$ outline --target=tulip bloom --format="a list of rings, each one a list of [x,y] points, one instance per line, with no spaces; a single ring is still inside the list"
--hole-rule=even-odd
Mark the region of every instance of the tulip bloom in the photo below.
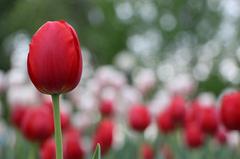
[[[102,155],[104,155],[109,151],[111,147],[113,142],[114,130],[114,124],[111,120],[107,119],[106,119],[102,121],[101,121],[97,128],[95,133],[93,137],[92,146],[93,149],[95,149],[98,143],[99,143],[101,147],[101,151]]]
[[[67,159],[83,159],[85,155],[85,153],[82,146],[81,141],[80,143],[81,139],[79,142],[80,135],[78,135],[74,133],[69,133],[64,135],[63,150],[64,157],[62,158]]]
[[[222,122],[227,129],[232,130],[240,130],[240,92],[233,92],[231,93],[225,94],[223,98],[222,99],[220,113],[221,118]]]
[[[161,147],[161,152],[159,153],[161,153],[163,158],[166,159],[174,159],[174,155],[171,148],[170,149],[169,145],[166,144]]]
[[[141,144],[140,153],[141,157],[142,155],[142,159],[154,159],[154,151],[151,145],[147,144],[143,144],[142,146]]]
[[[169,106],[169,110],[171,113],[172,119],[178,123],[179,124],[183,124],[184,119],[185,115],[185,101],[183,97],[179,96],[174,96],[172,99],[172,100]]]
[[[46,109],[43,107],[37,107],[35,108],[29,108],[26,112],[22,120],[21,129],[24,136],[28,139],[34,141],[39,141],[41,142],[45,140],[51,136],[54,132],[54,126],[52,114]]]
[[[67,23],[63,21],[46,22],[34,35],[31,42],[27,61],[28,73],[32,82],[39,91],[45,94],[59,94],[63,93],[68,92],[75,88],[79,82],[81,77],[82,69],[82,58],[81,54],[79,41],[76,33],[74,29]]]
[[[185,141],[189,148],[197,148],[201,146],[203,144],[204,140],[204,134],[199,126],[195,123],[190,123],[192,124],[188,124],[188,125],[185,129],[184,133],[185,137]]]
[[[64,156],[63,159],[83,159],[85,155],[85,153],[82,146],[81,142],[79,142],[78,138],[75,137],[77,136],[71,136],[69,135],[65,136],[64,134],[63,147],[63,152]],[[46,140],[43,144],[40,150],[40,159],[55,159],[55,153],[56,149],[54,141],[51,137],[50,139]]]
[[[63,149],[64,159],[80,159],[84,158],[85,154],[81,142],[81,137],[79,133],[75,128],[70,128],[72,129],[65,130],[64,135],[63,145]],[[56,147],[53,139],[52,138],[48,138],[42,145],[40,151],[40,159],[55,159],[56,157],[55,153],[56,151]]]
[[[140,105],[136,105],[131,108],[130,109],[128,115],[128,120],[129,124],[135,131],[142,132],[150,125],[151,121],[150,113],[149,112],[147,108],[147,107]]]
[[[167,134],[171,132],[175,129],[175,126],[174,121],[171,116],[171,112],[167,110],[166,110],[162,112],[159,112],[161,113],[157,116],[157,120],[156,118],[157,122],[158,128],[163,134]]]
[[[54,139],[51,138],[51,139],[46,140],[41,147],[40,152],[40,159],[53,159],[57,158],[55,156],[56,147],[55,146]]]
[[[111,116],[114,112],[114,105],[112,100],[105,100],[107,99],[103,100],[100,102],[100,106],[99,109],[102,115],[105,116]]]
[[[199,113],[199,122],[201,127],[203,131],[204,132],[212,135],[216,133],[218,129],[219,124],[217,111],[215,107],[213,106],[209,107],[206,107],[202,108],[202,109]]]
[[[215,137],[215,138],[218,142],[218,143],[223,145],[224,144],[227,142],[227,130],[226,129],[222,127],[223,128],[219,128],[214,137]]]
[[[60,113],[61,127],[63,130],[68,128],[70,125],[70,118],[68,114],[62,112]]]
[[[11,113],[11,115],[10,116],[12,124],[18,128],[21,128],[21,125],[25,114],[27,110],[27,106],[17,105],[16,105],[12,108]]]
[[[193,122],[198,122],[199,120],[199,112],[203,111],[202,110],[202,107],[199,101],[196,100],[192,102],[191,101],[190,105],[186,111],[184,119],[184,125],[187,126],[187,125],[192,123]]]

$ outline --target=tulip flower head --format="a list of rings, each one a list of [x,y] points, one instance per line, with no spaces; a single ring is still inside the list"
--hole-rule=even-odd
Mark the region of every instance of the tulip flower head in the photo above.
[[[63,149],[64,159],[83,159],[85,154],[82,146],[79,141],[79,137],[74,134],[70,134],[70,132],[68,135],[64,135],[63,145]]]
[[[161,150],[160,150],[162,155],[164,159],[174,159],[175,157],[173,152],[170,146],[166,144],[162,146],[161,145]]]
[[[100,103],[100,105],[99,109],[102,115],[105,116],[111,116],[114,112],[114,105],[112,100],[110,100],[104,99],[106,100],[102,100]]]
[[[28,139],[32,141],[39,141],[41,142],[45,140],[51,136],[54,132],[54,124],[52,115],[48,110],[43,107],[36,107],[34,108],[29,108],[26,112],[22,120],[21,129],[24,136]]]
[[[187,126],[187,125],[192,123],[193,122],[199,122],[199,112],[203,111],[202,110],[202,107],[199,101],[198,100],[194,100],[196,101],[191,102],[189,106],[186,110],[184,122],[184,125]]]
[[[142,159],[154,159],[154,151],[151,145],[147,144],[144,144],[141,146],[140,153],[142,157]]]
[[[185,115],[185,102],[183,97],[179,96],[174,96],[172,99],[172,100],[169,106],[169,109],[171,113],[172,119],[178,123],[179,124],[183,124],[184,119]]]
[[[216,133],[218,129],[219,124],[218,119],[218,115],[216,110],[215,107],[211,106],[212,107],[206,107],[202,108],[202,110],[198,113],[200,113],[199,118],[200,125],[202,129],[204,132],[212,135]]]
[[[240,130],[240,92],[233,92],[231,93],[225,94],[222,99],[221,106],[221,108],[220,113],[221,119],[225,127],[230,130]]]
[[[159,129],[162,133],[167,134],[171,132],[175,129],[175,125],[173,120],[171,116],[171,112],[167,110],[166,110],[162,112],[160,112],[160,113],[157,117],[157,124]]]
[[[25,113],[27,110],[27,106],[20,105],[16,105],[12,108],[11,113],[11,115],[10,116],[12,124],[14,124],[17,128],[21,128],[21,126]]]
[[[51,138],[51,139],[46,140],[41,147],[40,152],[40,159],[55,159],[55,153],[56,149],[54,139]]]
[[[215,135],[215,139],[217,140],[219,144],[225,144],[227,141],[227,133],[226,129],[222,127],[223,128],[219,128]]]
[[[66,129],[70,126],[70,118],[68,114],[62,112],[60,113],[61,123],[61,127],[63,130]]]
[[[128,118],[129,126],[130,124],[131,128],[135,130],[136,131],[142,132],[150,125],[151,119],[150,114],[147,108],[147,107],[140,105],[136,105],[132,107],[131,107],[129,111]]]
[[[189,148],[197,148],[201,146],[203,144],[204,140],[204,134],[199,126],[195,123],[190,123],[192,124],[188,124],[188,125],[185,129],[184,136],[185,134],[185,141]]]
[[[31,41],[30,46],[27,62],[28,73],[32,82],[39,91],[45,94],[59,94],[63,93],[68,92],[75,88],[79,82],[81,77],[82,69],[82,58],[81,54],[79,41],[76,33],[74,29],[67,22],[63,21],[54,21],[45,23],[34,35]]]
[[[85,155],[85,153],[82,146],[80,141],[79,140],[80,136],[73,135],[69,133],[65,135],[64,134],[63,147],[63,153],[64,159],[83,159]],[[54,139],[51,138],[47,140],[42,144],[40,151],[40,159],[55,159],[56,145],[55,147]]]
[[[101,154],[104,155],[109,151],[112,145],[113,141],[114,125],[112,121],[107,119],[106,119],[102,121],[101,121],[99,125],[98,126],[93,138],[92,144],[92,148],[95,149],[98,143],[100,144],[101,148]]]

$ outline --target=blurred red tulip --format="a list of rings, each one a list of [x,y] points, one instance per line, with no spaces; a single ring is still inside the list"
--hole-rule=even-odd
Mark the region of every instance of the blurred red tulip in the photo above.
[[[191,122],[195,122],[199,120],[199,112],[201,112],[202,107],[201,107],[199,102],[196,100],[192,102],[189,106],[190,107],[187,107],[185,115],[184,125],[187,126],[187,125],[193,123]]]
[[[220,113],[222,122],[227,129],[232,130],[240,130],[240,92],[231,92],[233,93],[228,93],[223,96],[221,103],[221,108]]]
[[[70,126],[66,128],[66,130],[65,128],[63,132],[65,136],[71,135],[69,136],[75,136],[76,138],[80,138],[80,132],[77,128]]]
[[[61,112],[60,115],[61,122],[61,126],[62,130],[67,129],[70,125],[70,118],[68,114]]]
[[[54,21],[45,23],[34,35],[31,42],[28,57],[28,73],[32,82],[39,91],[46,94],[58,94],[70,91],[76,87],[80,80],[82,71],[82,60],[80,46],[78,38],[76,33],[74,29],[67,22],[63,21]]]
[[[128,118],[129,125],[132,126],[130,127],[136,131],[143,132],[149,125],[151,121],[150,113],[149,112],[147,108],[147,107],[140,105],[136,105],[132,107],[131,107],[129,111]]]
[[[63,159],[83,159],[85,155],[85,153],[82,147],[80,140],[80,136],[76,136],[76,134],[68,133],[66,134],[64,134],[63,143]],[[41,147],[40,152],[40,159],[55,159],[55,153],[56,149],[54,139],[50,138],[51,139],[46,140]]]
[[[140,152],[141,157],[142,155],[142,159],[154,159],[154,151],[152,147],[153,146],[151,146],[148,144],[143,144],[141,147]]]
[[[199,122],[201,127],[203,131],[204,132],[209,134],[214,135],[218,129],[219,122],[218,119],[218,115],[215,107],[213,106],[209,107],[206,107],[202,108],[202,109],[199,113]]]
[[[54,130],[54,126],[52,114],[46,109],[42,107],[35,107],[33,108],[29,108],[26,112],[23,118],[22,124],[21,125],[21,129],[23,134],[27,139],[35,141],[40,141],[40,142],[48,138],[53,134]]]
[[[157,124],[159,129],[162,133],[167,134],[173,131],[175,127],[174,122],[172,118],[171,113],[169,110],[166,110],[162,112],[161,111],[157,118]]]
[[[100,111],[103,116],[109,116],[113,114],[114,112],[114,108],[113,101],[111,100],[105,100],[107,99],[103,100],[100,102],[100,108],[99,106]]]
[[[101,154],[104,155],[109,151],[112,145],[113,140],[113,136],[114,126],[113,122],[107,119],[104,120],[99,123],[99,124],[93,137],[93,141],[92,146],[93,150],[95,150],[97,144],[99,143],[101,147]]]
[[[162,146],[160,152],[161,150],[161,154],[164,159],[174,159],[174,155],[172,150],[171,150],[170,146],[166,145],[164,145]]]
[[[191,122],[193,123],[189,124],[188,125],[185,129],[184,133],[185,137],[185,141],[188,146],[188,147],[193,148],[197,148],[201,146],[203,144],[204,140],[204,135],[201,129],[198,125],[198,124]]]
[[[69,133],[66,135],[64,135],[63,146],[63,151],[64,159],[83,159],[85,154],[81,144],[80,143],[80,135],[77,139],[76,137],[78,136],[74,136],[77,134],[69,134]]]
[[[49,110],[49,113],[50,111],[52,115],[53,113],[53,105],[52,101],[44,101],[42,105],[42,107],[46,107],[44,108]]]
[[[223,144],[225,144],[227,141],[227,133],[225,128],[219,128],[215,135],[216,140],[217,138],[218,143]]]
[[[50,138],[51,139],[46,140],[41,147],[40,152],[40,159],[53,159],[57,158],[55,156],[56,146],[55,148],[55,143],[54,139]]]
[[[21,128],[22,121],[26,111],[27,111],[28,107],[27,106],[17,105],[16,105],[12,108],[11,112],[11,116],[10,114],[11,121],[17,128]]]
[[[183,124],[184,120],[185,112],[185,101],[183,97],[179,96],[175,96],[173,97],[168,109],[170,110],[172,118],[173,118],[173,121],[175,121],[180,124]]]

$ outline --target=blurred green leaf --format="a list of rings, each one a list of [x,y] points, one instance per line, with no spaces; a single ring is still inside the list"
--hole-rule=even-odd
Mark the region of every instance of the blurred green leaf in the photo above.
[[[101,159],[101,149],[99,144],[97,144],[95,151],[93,155],[92,159]]]

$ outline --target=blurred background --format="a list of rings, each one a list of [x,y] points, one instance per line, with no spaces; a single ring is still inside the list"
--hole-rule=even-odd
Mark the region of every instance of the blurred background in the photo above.
[[[0,7],[0,109],[0,157],[5,159],[16,158],[20,152],[28,152],[30,143],[17,134],[11,120],[11,111],[16,109],[16,105],[32,106],[49,100],[48,98],[39,94],[29,80],[26,70],[26,59],[28,52],[28,46],[32,36],[40,26],[47,21],[60,20],[65,20],[73,26],[77,32],[80,40],[84,62],[83,77],[79,87],[71,93],[64,96],[63,103],[63,108],[76,128],[88,130],[83,132],[83,143],[88,146],[83,146],[88,155],[91,151],[91,136],[104,115],[98,109],[104,99],[110,100],[116,108],[114,117],[111,117],[117,127],[113,146],[106,158],[118,158],[118,154],[130,154],[120,158],[137,158],[152,159],[140,156],[136,148],[142,138],[152,145],[155,154],[153,158],[201,158],[210,152],[210,158],[239,158],[238,132],[229,133],[229,145],[220,146],[214,150],[210,150],[211,142],[196,150],[192,150],[178,145],[180,136],[177,129],[165,142],[164,136],[159,135],[157,123],[153,122],[147,129],[139,134],[131,130],[125,120],[126,113],[131,106],[137,103],[141,103],[147,106],[153,121],[156,115],[168,106],[176,95],[181,96],[184,100],[185,105],[196,99],[206,105],[214,105],[218,108],[223,93],[238,88],[240,83],[240,4],[240,0],[183,0],[179,1],[169,0],[64,0],[0,0]],[[27,147],[13,152],[18,142]],[[137,142],[132,145],[127,142],[127,138]],[[232,147],[232,141],[237,142]]]

